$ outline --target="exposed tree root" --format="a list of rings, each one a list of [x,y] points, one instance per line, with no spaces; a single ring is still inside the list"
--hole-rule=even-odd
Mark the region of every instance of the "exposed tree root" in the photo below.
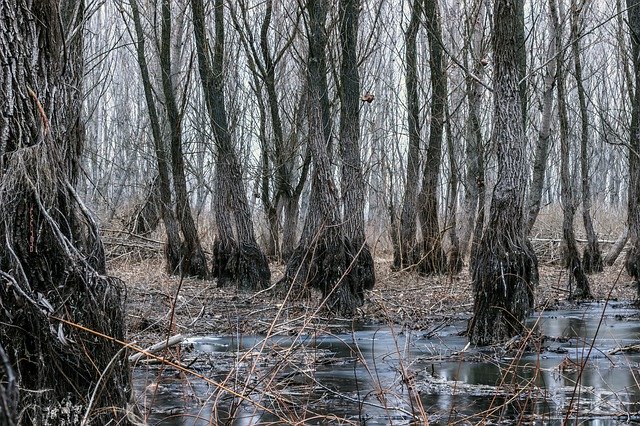
[[[213,246],[213,250],[212,273],[213,277],[218,279],[218,286],[235,286],[238,288],[250,290],[259,290],[268,287],[270,283],[271,276],[267,258],[261,250],[257,246],[249,244],[241,244],[240,246],[234,241],[229,241],[224,243],[219,239],[215,239]]]

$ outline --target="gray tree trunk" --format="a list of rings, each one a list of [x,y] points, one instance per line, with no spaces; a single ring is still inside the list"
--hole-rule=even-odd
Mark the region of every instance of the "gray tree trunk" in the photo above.
[[[182,115],[178,107],[173,81],[171,51],[171,0],[162,0],[161,52],[160,56],[162,83],[165,105],[168,120],[170,137],[172,174],[176,203],[176,215],[182,231],[183,241],[181,249],[181,257],[180,270],[181,274],[205,279],[209,277],[206,258],[202,249],[198,232],[191,210],[188,194],[184,164],[182,144]]]
[[[104,253],[95,221],[75,190],[84,140],[82,102],[84,2],[0,0],[0,61],[3,65],[0,75],[0,203],[0,322],[3,326],[0,335],[0,364],[5,365],[8,360],[15,375],[14,385],[20,392],[17,410],[20,424],[76,424],[84,416],[90,424],[127,423],[126,406],[130,398],[131,386],[126,351],[119,342],[124,341],[123,284],[106,274]],[[0,378],[0,401],[5,400],[6,371]],[[111,339],[99,337],[95,333],[106,335]]]
[[[506,340],[522,332],[525,316],[533,309],[534,288],[538,280],[537,259],[525,234],[524,211],[524,200],[527,182],[525,158],[526,143],[522,118],[522,103],[520,99],[518,61],[518,45],[514,36],[518,29],[518,3],[510,0],[494,0],[493,46],[494,58],[493,82],[494,94],[494,119],[493,136],[497,149],[498,171],[489,214],[489,222],[482,236],[473,269],[474,311],[468,330],[471,342],[480,345],[492,344]]]
[[[422,189],[419,195],[419,209],[422,237],[422,251],[418,265],[418,272],[425,274],[438,274],[446,271],[446,258],[442,245],[442,235],[440,231],[438,216],[438,185],[440,166],[442,159],[442,143],[444,130],[445,108],[448,99],[446,70],[445,69],[439,6],[437,0],[425,0],[425,13],[427,32],[429,43],[431,82],[431,106],[429,139],[423,173]]]
[[[224,56],[224,5],[222,0],[216,0],[214,7],[215,39],[212,59],[210,58],[208,38],[206,34],[204,8],[202,0],[192,0],[193,21],[200,75],[215,139],[216,155],[216,174],[215,179],[216,199],[214,207],[219,236],[214,243],[214,255],[212,273],[218,280],[218,285],[222,286],[231,284],[240,288],[257,289],[268,286],[270,282],[270,272],[267,258],[257,244],[243,181],[240,163],[232,142],[228,124],[225,104],[223,64]]]

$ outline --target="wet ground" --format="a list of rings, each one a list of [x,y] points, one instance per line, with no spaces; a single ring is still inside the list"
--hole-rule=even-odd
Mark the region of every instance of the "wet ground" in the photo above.
[[[409,327],[337,322],[334,333],[331,328],[274,329],[268,338],[261,334],[211,335],[193,335],[184,342],[178,354],[172,356],[185,370],[165,365],[139,364],[134,371],[136,392],[146,408],[148,424],[174,425],[303,423],[308,424],[423,424],[425,419],[434,424],[486,422],[496,424],[559,424],[566,420],[598,425],[633,423],[640,420],[640,345],[640,318],[637,310],[629,303],[586,303],[569,309],[537,313],[529,319],[530,334],[500,347],[471,348],[462,334],[467,326],[464,315],[433,319],[429,328],[416,331]]]

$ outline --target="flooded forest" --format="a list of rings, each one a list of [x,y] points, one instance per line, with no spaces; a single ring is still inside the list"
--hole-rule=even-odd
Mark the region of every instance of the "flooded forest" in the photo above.
[[[640,0],[25,0],[0,0],[0,425],[209,425],[636,424],[640,417]]]

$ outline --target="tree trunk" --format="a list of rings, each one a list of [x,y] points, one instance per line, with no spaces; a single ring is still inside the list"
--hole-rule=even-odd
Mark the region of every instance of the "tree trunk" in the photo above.
[[[340,28],[340,41],[342,56],[340,72],[341,105],[340,114],[340,149],[342,161],[341,182],[344,237],[345,243],[352,250],[347,254],[350,260],[351,278],[360,286],[366,289],[372,289],[375,282],[375,276],[373,260],[370,250],[365,238],[365,182],[363,176],[363,167],[361,158],[359,109],[360,79],[358,69],[357,47],[359,0],[340,0],[339,4]]]
[[[633,279],[640,297],[640,177],[640,128],[640,83],[640,0],[627,0],[628,16],[632,49],[632,55],[635,77],[635,92],[632,105],[629,152],[628,220],[630,247],[625,262],[626,270]]]
[[[118,343],[124,340],[123,285],[116,279],[106,276],[104,252],[94,220],[74,189],[78,177],[80,156],[84,145],[82,102],[84,4],[53,1],[26,2],[21,0],[1,0],[0,5],[0,21],[5,26],[0,33],[0,60],[3,66],[0,78],[0,185],[0,317],[3,328],[0,334],[0,363],[4,365],[8,359],[20,394],[17,410],[20,424],[79,424],[83,417],[92,424],[127,424],[126,409],[131,389],[126,350]],[[95,333],[111,336],[107,340]],[[2,376],[4,388],[7,371]]]
[[[489,222],[482,236],[473,269],[474,313],[469,325],[469,336],[472,343],[480,345],[492,344],[503,341],[522,332],[524,328],[524,319],[533,307],[534,287],[538,282],[537,259],[525,235],[524,222],[524,197],[527,183],[525,156],[526,142],[522,117],[522,106],[519,89],[518,46],[514,35],[517,31],[519,12],[514,1],[508,0],[495,0],[493,33],[494,71],[493,81],[494,95],[494,118],[493,137],[497,149],[498,171],[491,204]]]
[[[212,273],[218,279],[218,286],[234,285],[240,288],[259,289],[268,286],[270,282],[270,272],[267,258],[257,244],[238,157],[232,142],[228,125],[225,105],[223,63],[224,57],[224,5],[222,0],[216,0],[214,6],[215,40],[212,61],[209,56],[209,50],[205,27],[204,7],[202,0],[192,0],[193,21],[200,75],[215,139],[216,155],[216,187],[215,215],[219,234],[213,248],[214,255]]]
[[[569,293],[569,297],[573,299],[587,299],[592,298],[587,277],[581,263],[574,234],[574,221],[576,205],[570,170],[569,158],[570,154],[569,124],[566,104],[564,54],[562,47],[562,31],[555,0],[549,0],[549,6],[552,24],[556,34],[554,41],[558,55],[556,72],[557,82],[559,125],[561,167],[560,171],[561,181],[561,199],[563,211],[563,238],[562,242],[564,249],[564,265],[567,269],[567,277]],[[573,289],[574,279],[576,284],[575,293]]]
[[[407,176],[400,222],[399,248],[394,249],[394,259],[393,266],[395,270],[412,266],[419,258],[416,252],[416,238],[417,224],[416,219],[420,161],[419,155],[420,147],[419,102],[418,96],[417,57],[416,39],[422,13],[421,0],[414,0],[412,5],[410,22],[405,35],[406,43],[406,78],[409,143],[407,162]]]
[[[425,12],[427,32],[429,42],[431,81],[431,114],[429,138],[423,175],[422,189],[418,197],[420,205],[420,219],[422,235],[422,252],[418,266],[419,272],[423,274],[438,274],[446,271],[446,258],[442,246],[442,235],[440,231],[438,217],[438,195],[437,191],[442,153],[442,144],[445,114],[445,106],[448,98],[446,72],[444,68],[440,14],[437,0],[425,0]]]
[[[597,236],[595,232],[591,215],[591,190],[589,180],[589,154],[588,150],[589,140],[589,120],[586,102],[586,95],[583,82],[582,73],[582,67],[580,47],[580,38],[581,28],[580,23],[582,6],[578,7],[577,1],[572,0],[571,33],[571,42],[580,112],[581,128],[580,162],[581,168],[582,215],[587,239],[587,244],[583,253],[583,266],[586,273],[599,272],[603,270],[603,265],[602,256]]]
[[[463,264],[463,255],[460,249],[460,243],[457,231],[457,213],[458,187],[459,177],[452,132],[451,129],[451,117],[448,106],[446,104],[446,117],[447,115],[446,125],[448,159],[450,167],[449,193],[449,197],[447,205],[446,224],[448,231],[450,243],[450,248],[447,265],[447,270],[450,275],[457,274],[462,270]]]
[[[181,274],[188,276],[193,276],[204,279],[208,278],[209,273],[205,256],[201,246],[196,225],[193,218],[190,206],[184,167],[184,161],[182,149],[182,115],[178,108],[171,69],[172,62],[171,57],[171,0],[162,0],[161,52],[160,56],[162,83],[166,111],[169,124],[169,129],[171,144],[171,160],[174,188],[176,199],[176,215],[182,231],[183,239],[181,250]]]
[[[483,42],[485,11],[484,0],[478,0],[473,7],[472,19],[467,30],[469,41],[469,55],[472,61],[473,76],[468,70],[465,77],[468,108],[467,131],[467,138],[465,152],[466,160],[465,200],[464,205],[466,221],[460,241],[461,250],[466,253],[470,241],[472,241],[472,259],[480,238],[484,221],[484,202],[485,198],[484,181],[484,153],[482,129],[480,118],[480,111],[483,94],[483,88],[478,79],[484,75],[483,56]],[[465,69],[470,70],[467,55],[465,55]]]
[[[300,242],[290,259],[284,276],[278,285],[287,287],[293,285],[297,291],[304,291],[307,287],[317,289],[322,293],[323,303],[329,310],[343,316],[353,316],[356,308],[364,302],[364,289],[373,285],[373,264],[366,265],[367,256],[360,256],[365,245],[356,246],[347,233],[340,214],[340,198],[332,177],[330,157],[330,136],[327,118],[328,103],[326,79],[326,6],[322,0],[308,0],[309,26],[308,32],[309,48],[308,71],[309,99],[309,147],[312,154],[314,168],[309,209]],[[356,17],[352,8],[347,16]]]
[[[171,274],[179,274],[181,258],[181,245],[178,222],[173,211],[172,194],[170,179],[169,163],[167,159],[167,154],[161,131],[160,122],[153,93],[153,89],[146,56],[145,39],[139,11],[136,0],[132,0],[131,6],[136,36],[136,47],[138,63],[140,68],[142,80],[152,133],[159,177],[160,195],[160,212],[167,236],[164,252],[167,272]]]
[[[556,83],[556,39],[557,35],[553,25],[549,25],[549,48],[548,61],[544,82],[543,103],[541,115],[541,120],[536,147],[534,160],[532,184],[529,193],[527,205],[528,209],[527,228],[527,235],[530,234],[535,223],[540,210],[549,150],[549,144],[551,132],[551,120],[553,105],[553,98],[554,87]]]

